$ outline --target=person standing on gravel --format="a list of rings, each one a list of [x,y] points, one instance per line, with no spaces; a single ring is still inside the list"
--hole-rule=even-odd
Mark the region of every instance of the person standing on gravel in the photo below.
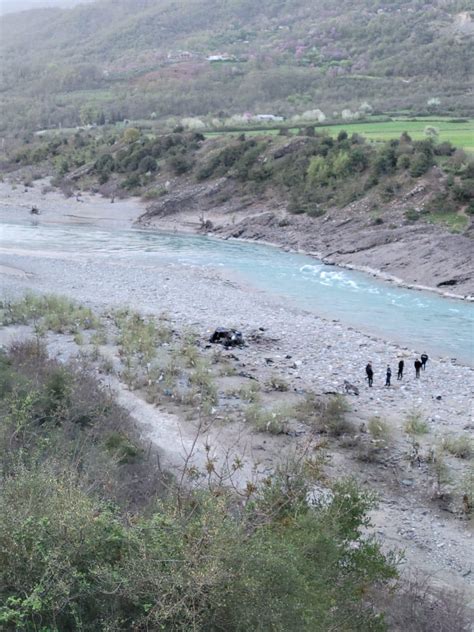
[[[369,362],[366,367],[366,371],[368,382],[369,387],[372,387],[373,383],[373,371],[371,362]]]
[[[390,387],[391,383],[391,378],[392,372],[390,366],[387,366],[386,375],[386,380],[385,385],[386,387]]]
[[[398,364],[398,369],[397,380],[402,380],[403,376],[404,364],[404,360],[400,360]]]
[[[425,370],[428,359],[428,355],[424,352],[420,357],[422,365],[422,369]]]
[[[417,357],[414,363],[416,375],[416,379],[420,377],[420,371],[422,366],[422,362]]]

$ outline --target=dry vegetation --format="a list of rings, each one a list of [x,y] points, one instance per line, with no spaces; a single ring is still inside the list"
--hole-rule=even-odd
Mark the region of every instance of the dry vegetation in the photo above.
[[[338,631],[398,629],[429,630],[468,630],[462,601],[446,592],[436,596],[424,582],[394,584],[396,558],[382,556],[377,544],[360,536],[374,497],[360,492],[354,482],[328,480],[326,465],[333,451],[341,450],[366,467],[375,467],[401,448],[391,429],[381,417],[370,417],[365,430],[354,425],[346,398],[340,395],[294,394],[290,381],[270,368],[267,376],[241,377],[233,352],[210,345],[193,331],[177,331],[166,315],[158,319],[123,309],[99,315],[60,297],[29,297],[1,304],[3,324],[29,323],[33,336],[30,342],[14,344],[0,359],[0,404],[3,415],[0,437],[2,445],[0,502],[9,508],[0,521],[1,598],[0,619],[6,630],[36,630],[40,621],[56,632],[79,625],[85,630],[167,629],[241,629],[241,623],[254,630],[326,630],[337,622]],[[145,400],[161,408],[174,411],[200,429],[210,424],[243,425],[249,431],[287,439],[279,466],[275,461],[272,475],[237,485],[233,477],[244,465],[237,454],[226,471],[220,469],[209,446],[203,472],[187,459],[180,471],[163,472],[152,445],[144,444],[134,423],[96,379],[97,372],[112,375]],[[440,497],[455,493],[472,504],[472,467],[461,476],[446,465],[445,451],[461,462],[471,457],[466,439],[445,436],[428,462]],[[45,342],[53,335],[81,338],[77,360],[65,365],[47,357]],[[418,411],[409,418],[411,435],[420,436]],[[435,627],[446,615],[456,628]],[[172,582],[167,564],[151,560],[173,559]],[[252,608],[246,605],[249,581],[252,586]],[[31,542],[38,555],[27,553],[24,542]],[[350,571],[340,574],[350,560]]]

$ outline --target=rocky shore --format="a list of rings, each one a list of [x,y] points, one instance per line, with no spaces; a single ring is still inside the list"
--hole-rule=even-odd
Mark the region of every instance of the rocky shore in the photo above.
[[[111,228],[125,228],[134,225],[141,228],[190,233],[208,233],[224,239],[232,238],[268,244],[313,256],[327,263],[350,269],[358,270],[399,286],[435,292],[450,298],[474,300],[474,285],[473,242],[471,236],[449,233],[440,226],[421,224],[408,224],[402,221],[400,210],[394,213],[394,223],[389,226],[375,222],[367,222],[367,209],[360,207],[364,202],[356,202],[347,209],[351,217],[343,217],[330,213],[318,218],[312,218],[305,215],[290,215],[275,199],[253,205],[236,198],[222,205],[214,199],[220,190],[219,184],[191,186],[174,184],[176,191],[163,201],[147,204],[133,197],[111,200],[94,193],[81,193],[76,196],[67,197],[49,185],[49,179],[45,178],[28,187],[8,181],[0,182],[0,217],[6,220],[31,218],[40,222],[95,225]],[[30,215],[32,207],[38,208],[39,215]]]
[[[232,238],[269,243],[286,249],[310,254],[328,263],[365,272],[401,286],[432,291],[454,298],[474,300],[473,235],[451,233],[439,225],[405,221],[404,212],[407,201],[402,199],[392,204],[389,222],[371,212],[366,199],[357,201],[342,209],[330,209],[322,217],[288,214],[285,205],[273,198],[256,203],[242,200],[236,195],[224,203],[215,201],[220,189],[218,185],[177,185],[174,193],[149,205],[146,211],[137,221],[140,226],[159,229],[195,232],[208,232],[223,238]],[[421,204],[425,190],[421,188],[407,194],[411,204]]]
[[[456,436],[473,433],[472,396],[474,373],[470,368],[445,360],[431,360],[419,380],[414,379],[413,356],[421,350],[404,348],[295,308],[285,301],[261,292],[255,292],[226,277],[225,272],[211,269],[205,271],[168,264],[153,265],[144,262],[95,257],[92,253],[71,253],[51,254],[17,252],[0,249],[0,257],[3,299],[18,296],[26,290],[62,294],[89,305],[102,313],[112,307],[127,306],[155,316],[166,311],[179,328],[193,328],[205,340],[214,326],[223,325],[239,328],[245,334],[262,327],[266,345],[250,345],[236,353],[239,369],[260,379],[274,371],[284,375],[292,391],[341,392],[346,379],[359,388],[360,396],[350,398],[352,422],[357,425],[366,424],[369,417],[378,416],[390,426],[394,435],[394,452],[380,463],[363,465],[355,463],[347,449],[339,448],[333,451],[328,467],[331,476],[352,475],[381,495],[381,506],[374,518],[377,531],[388,547],[397,546],[406,549],[407,566],[418,566],[433,574],[440,582],[465,589],[469,600],[474,600],[474,561],[472,557],[472,533],[468,523],[433,500],[432,479],[427,465],[411,467],[403,424],[410,413],[418,410],[428,425],[428,433],[420,442],[420,450],[426,456],[439,438],[448,433]],[[40,194],[38,189],[12,190],[3,183],[0,190],[2,199],[1,215],[4,220],[29,217],[29,206],[35,202],[41,210],[37,221],[82,221],[120,226],[127,225],[145,210],[136,200],[112,203],[99,198],[82,196],[83,202],[48,193]],[[144,432],[159,442],[162,411],[124,397],[122,403],[129,402],[139,418],[146,418]],[[406,358],[406,377],[388,389],[384,387],[384,370],[389,362],[394,369],[397,358]],[[364,366],[370,358],[375,368],[375,386],[369,390],[365,381]],[[455,473],[459,471],[459,458],[449,461]],[[267,450],[259,437],[260,455]],[[179,228],[178,217],[173,217],[175,228]],[[225,428],[218,436],[225,440]]]

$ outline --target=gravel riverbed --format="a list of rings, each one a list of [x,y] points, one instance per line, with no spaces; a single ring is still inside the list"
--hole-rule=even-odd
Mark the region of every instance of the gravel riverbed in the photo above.
[[[360,396],[351,398],[353,419],[365,420],[374,415],[382,416],[401,437],[406,415],[415,409],[420,410],[427,421],[433,441],[445,433],[472,435],[474,427],[472,416],[473,369],[432,353],[426,369],[417,381],[414,376],[413,359],[422,349],[411,349],[363,333],[334,321],[323,320],[314,313],[295,308],[289,301],[258,291],[239,282],[223,268],[209,269],[170,264],[152,264],[90,253],[22,251],[0,249],[1,298],[19,297],[26,290],[62,294],[91,306],[102,313],[112,307],[127,306],[148,314],[167,313],[178,328],[192,327],[204,337],[218,325],[237,327],[245,334],[263,326],[267,338],[272,341],[271,349],[263,355],[260,348],[251,344],[237,354],[248,370],[258,373],[270,364],[286,376],[293,387],[320,393],[342,391],[343,380],[348,380],[359,388]],[[400,481],[390,481],[390,467],[381,474],[378,469],[357,471],[358,477],[381,494],[382,504],[374,516],[376,529],[388,546],[400,546],[406,550],[407,565],[425,568],[443,583],[466,589],[469,602],[474,603],[474,566],[471,528],[469,523],[441,510],[421,494],[426,481],[416,469]],[[330,467],[333,475],[353,473],[346,456],[335,454]],[[365,364],[372,360],[375,372],[375,386],[370,390],[365,381]],[[403,381],[397,382],[395,369],[398,357],[404,357],[406,367]],[[391,364],[394,375],[391,388],[384,388],[385,367]],[[13,219],[17,213],[10,205],[1,215]],[[107,210],[104,205],[100,210],[102,217]],[[92,211],[87,220],[94,221]]]

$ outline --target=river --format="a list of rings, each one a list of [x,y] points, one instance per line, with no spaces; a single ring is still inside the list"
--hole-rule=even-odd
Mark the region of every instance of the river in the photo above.
[[[231,278],[273,295],[327,319],[338,319],[344,324],[381,337],[386,340],[409,346],[428,353],[454,357],[466,364],[473,365],[474,319],[474,306],[466,302],[445,298],[429,292],[400,288],[365,274],[327,265],[309,256],[284,252],[277,248],[255,244],[221,240],[203,236],[172,234],[130,229],[108,230],[83,226],[55,225],[31,222],[17,223],[2,223],[1,234],[1,247],[3,252],[27,251],[31,254],[46,252],[52,254],[71,253],[96,258],[104,257],[124,260],[136,265],[161,262],[196,268],[210,268],[219,269]]]

